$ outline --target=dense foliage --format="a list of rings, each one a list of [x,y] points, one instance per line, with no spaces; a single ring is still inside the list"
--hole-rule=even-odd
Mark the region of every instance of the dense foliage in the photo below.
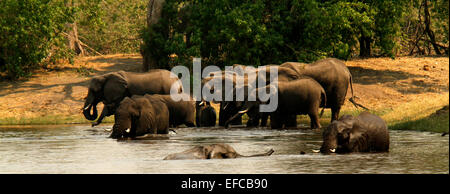
[[[357,1],[351,0],[338,1],[334,0],[325,1],[317,0],[281,0],[277,1],[263,0],[166,0],[161,20],[158,24],[146,29],[143,35],[145,44],[143,48],[155,59],[158,68],[165,67],[169,64],[173,63],[189,65],[192,56],[202,57],[204,65],[214,65],[223,66],[237,63],[249,65],[279,64],[286,61],[296,61],[309,62],[326,57],[334,57],[345,59],[355,56],[386,56],[393,57],[399,54],[402,47],[402,38],[405,34],[402,22],[407,22],[406,18],[420,11],[420,5],[409,4],[416,2],[407,0],[388,0],[384,1],[372,0]],[[448,4],[448,0],[432,2],[433,19],[440,22],[433,24],[437,34],[445,34],[439,41],[448,48],[448,17],[448,8],[441,8]],[[167,57],[175,53],[177,58]]]
[[[65,7],[62,1],[40,0],[23,0],[19,1],[13,0],[0,0],[0,72],[7,72],[8,76],[14,78],[27,75],[30,69],[34,68],[44,60],[50,62],[67,55],[64,49],[57,49],[64,46],[64,38],[62,34],[65,28],[65,23],[70,22],[72,18],[70,9]]]
[[[146,0],[22,0],[0,0],[0,76],[14,79],[29,75],[32,70],[41,67],[45,68],[52,64],[58,63],[63,59],[70,62],[76,53],[68,48],[67,41],[68,35],[73,29],[69,24],[76,24],[77,33],[82,49],[86,49],[86,54],[137,53],[141,42],[140,33],[145,24]]]
[[[78,30],[80,40],[87,45],[96,51],[102,54],[125,53],[135,53],[139,51],[139,47],[141,42],[140,33],[146,22],[146,8],[148,1],[146,0],[74,0],[74,5],[73,6],[77,8],[76,19]]]
[[[92,55],[122,53],[135,53],[141,51],[152,60],[153,68],[169,68],[174,65],[190,65],[193,57],[202,57],[203,64],[223,66],[237,63],[251,65],[279,64],[286,61],[310,62],[325,57],[333,57],[348,59],[356,56],[367,57],[375,56],[422,55],[448,54],[448,11],[449,4],[447,0],[316,0],[165,0],[161,18],[158,23],[149,27],[146,25],[147,13],[147,5],[151,0],[0,0],[0,76],[15,78],[29,75],[35,69],[59,63],[59,59],[70,59],[76,55]]]

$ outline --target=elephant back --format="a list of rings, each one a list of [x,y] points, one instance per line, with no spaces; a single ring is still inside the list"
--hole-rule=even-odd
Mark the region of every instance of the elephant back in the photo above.
[[[128,92],[132,95],[158,94],[170,94],[170,92],[172,85],[178,82],[180,78],[176,77],[171,71],[160,69],[156,69],[148,72],[142,73],[127,72],[126,75],[128,82]],[[180,84],[175,87],[178,87],[178,93],[180,93],[184,90],[181,84]]]
[[[370,151],[388,151],[389,149],[389,141],[390,143],[389,133],[386,122],[380,117],[376,115],[372,114],[368,112],[362,112],[357,118],[356,116],[357,124],[360,129],[364,130],[364,133],[366,133],[368,138],[369,150]]]

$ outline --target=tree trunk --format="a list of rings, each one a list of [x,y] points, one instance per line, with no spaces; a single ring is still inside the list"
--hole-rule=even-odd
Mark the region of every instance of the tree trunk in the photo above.
[[[76,21],[72,22],[74,23],[70,23],[66,24],[67,29],[69,30],[67,33],[67,43],[68,47],[76,53],[76,55],[81,55],[81,56],[85,55],[85,52],[82,46],[82,44],[78,37],[78,30]],[[73,0],[69,0],[65,2],[65,6],[68,7],[75,7],[75,3]]]
[[[165,0],[149,0],[148,6],[147,9],[147,27],[149,28],[153,25],[159,22],[159,20],[161,17],[161,15],[164,3],[165,3]]]
[[[78,37],[78,34],[77,25],[75,21],[74,23],[68,24],[67,25],[70,30],[67,34],[68,34],[67,40],[68,38],[68,43],[69,49],[73,50],[76,54],[77,55],[84,56],[85,54],[85,52]]]
[[[360,46],[360,57],[370,57],[371,53],[370,43],[371,41],[370,37],[367,37],[363,35],[362,34],[359,40]]]
[[[431,17],[429,12],[428,1],[429,0],[424,0],[423,3],[424,8],[424,12],[425,16],[424,15],[425,21],[425,30],[430,39],[430,41],[437,55],[441,55],[441,53],[437,44],[436,43],[434,32],[432,31],[430,25],[431,27]]]
[[[147,10],[147,28],[150,29],[154,24],[158,23],[161,17],[163,6],[165,2],[165,0],[149,0]],[[150,69],[156,69],[157,67],[157,63],[156,59],[152,56],[151,52],[149,52],[149,48],[144,45],[144,46],[141,47],[141,54],[143,57],[143,71],[145,72],[149,70]]]

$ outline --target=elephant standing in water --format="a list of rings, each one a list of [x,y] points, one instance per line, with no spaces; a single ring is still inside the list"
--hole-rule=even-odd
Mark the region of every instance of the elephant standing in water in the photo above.
[[[334,152],[338,153],[361,152],[389,152],[389,133],[385,121],[376,115],[366,112],[362,112],[359,116],[355,117],[350,115],[344,115],[338,120],[332,122],[323,132],[323,143],[319,152],[326,153]]]
[[[222,90],[215,92],[220,92],[222,96],[222,100],[220,108],[219,117],[219,126],[225,126],[226,121],[229,121],[228,124],[236,125],[240,125],[242,124],[240,115],[233,117],[239,112],[241,104],[239,100],[238,102],[236,96],[238,89],[244,92],[244,99],[247,99],[248,90],[249,86],[257,86],[257,82],[263,82],[264,87],[270,83],[270,71],[276,71],[278,76],[277,78],[279,82],[289,81],[298,79],[300,76],[293,70],[289,68],[272,65],[263,66],[255,68],[249,66],[235,65],[235,68],[238,67],[246,73],[244,76],[240,76],[235,73],[231,71],[223,71],[221,76],[214,78],[210,77],[202,80],[202,85],[210,85],[215,82],[222,82]],[[259,125],[260,116],[254,115],[256,117],[251,117],[247,123],[247,127],[254,127]],[[226,89],[233,90],[232,94],[235,96],[226,96],[234,99],[231,101],[225,101],[226,95],[232,93]],[[231,83],[232,88],[225,88],[227,82]],[[265,127],[267,119],[261,121]],[[237,83],[242,83],[245,85],[241,86]],[[232,116],[233,118],[230,122],[229,120]],[[213,87],[211,90],[215,90]]]
[[[250,157],[269,156],[275,151],[272,149],[265,153],[248,156],[244,156],[236,152],[230,145],[226,144],[211,144],[213,145],[200,146],[196,146],[193,148],[187,150],[180,153],[171,154],[165,157],[164,160],[177,160],[200,159],[225,159],[229,158]]]
[[[172,73],[169,71],[160,69],[156,69],[145,73],[138,73],[121,71],[110,73],[92,78],[90,83],[88,93],[83,108],[83,113],[86,119],[91,120],[97,119],[97,109],[96,107],[99,102],[103,102],[104,107],[98,120],[91,125],[93,126],[100,124],[105,116],[109,116],[114,114],[121,101],[126,97],[130,97],[133,95],[158,94],[170,94],[172,84],[176,83],[180,80],[176,76],[171,77]],[[174,85],[175,89],[181,93],[183,89],[181,83]]]
[[[299,63],[295,62],[287,62],[280,65],[280,67],[284,67],[289,68],[296,71],[300,75],[308,76],[312,78],[318,82],[325,90],[327,97],[327,101],[326,108],[331,108],[332,115],[331,120],[332,121],[339,119],[339,114],[340,110],[344,103],[348,88],[349,83],[350,85],[352,96],[350,100],[355,106],[359,106],[365,109],[368,109],[363,106],[355,102],[354,103],[352,80],[352,76],[349,70],[346,66],[344,62],[338,59],[334,58],[326,58],[315,62],[310,64]]]
[[[169,126],[169,110],[165,103],[159,100],[152,100],[148,98],[142,96],[134,95],[132,98],[126,97],[120,104],[115,113],[115,121],[110,138],[116,138],[129,137],[133,138],[137,136],[141,136],[147,134],[168,134]]]
[[[277,88],[271,84],[267,86],[255,89],[252,95],[256,95],[259,94],[259,90],[265,90],[267,93],[272,88],[275,92],[268,95],[278,95],[278,101],[276,110],[270,113],[271,129],[280,129],[284,127],[288,127],[292,125],[292,117],[301,114],[307,114],[310,118],[311,129],[321,128],[319,121],[318,109],[326,104],[327,100],[325,92],[321,85],[311,78],[305,76],[299,79],[291,81],[278,82],[278,88]],[[263,103],[267,103],[260,100],[256,97],[252,97],[257,101],[246,101],[242,107],[241,111],[235,115],[247,113],[248,117],[254,117],[255,114],[260,114],[259,106]]]
[[[147,94],[143,96],[151,101],[151,102],[156,101],[160,101],[164,103],[168,107],[169,111],[169,123],[170,127],[176,127],[180,125],[184,124],[188,127],[195,127],[195,105],[195,101],[187,94],[177,94],[172,96],[170,95],[165,95],[157,94],[151,95]],[[171,98],[175,97],[176,99]],[[182,100],[187,99],[189,100]]]
[[[197,127],[214,127],[216,124],[217,115],[215,109],[211,106],[210,102],[198,101],[196,104],[196,123]]]

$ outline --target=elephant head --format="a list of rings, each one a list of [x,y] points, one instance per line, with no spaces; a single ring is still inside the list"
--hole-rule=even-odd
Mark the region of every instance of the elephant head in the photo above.
[[[139,108],[135,101],[128,97],[126,97],[120,104],[115,113],[115,122],[113,126],[112,132],[110,137],[113,138],[120,138],[124,136],[127,137],[131,132],[131,128],[135,128],[133,120],[135,120],[139,115]]]
[[[352,130],[354,127],[355,123],[355,119],[353,116],[349,115],[345,115],[338,120],[334,121],[324,130],[322,135],[323,137],[323,143],[320,149],[321,154],[322,153],[328,153],[341,152],[344,147],[344,145],[348,145],[349,142],[351,138],[357,134],[352,134]]]
[[[91,120],[95,120],[98,116],[96,107],[98,103],[102,101],[110,110],[116,108],[110,104],[116,101],[117,105],[125,96],[125,92],[127,87],[127,82],[125,77],[122,71],[118,72],[110,73],[92,78],[88,89],[88,93],[83,107],[83,113],[86,119]],[[112,114],[115,110],[107,111]],[[91,109],[93,110],[91,115]]]
[[[153,129],[153,125],[155,122],[155,112],[154,108],[150,102],[144,97],[140,96],[133,96],[132,98],[126,97],[121,102],[115,113],[115,121],[110,138],[133,137],[143,135],[147,133],[156,133],[156,131],[148,131],[148,129]],[[168,118],[168,110],[167,112],[167,120]]]
[[[272,84],[259,88],[251,88],[247,86],[244,86],[244,101],[238,101],[228,102],[231,104],[232,102],[233,106],[239,111],[237,113],[225,122],[225,127],[227,128],[230,122],[235,118],[243,115],[244,114],[248,114],[249,119],[246,126],[255,126],[252,122],[259,122],[252,119],[259,119],[260,115],[260,105],[262,104],[266,105],[271,103],[271,99],[274,95],[278,95],[276,87]],[[265,97],[260,99],[260,91],[265,91]],[[226,110],[230,105],[226,104],[224,109]],[[249,89],[252,92],[248,92]],[[249,121],[251,124],[249,125]]]

